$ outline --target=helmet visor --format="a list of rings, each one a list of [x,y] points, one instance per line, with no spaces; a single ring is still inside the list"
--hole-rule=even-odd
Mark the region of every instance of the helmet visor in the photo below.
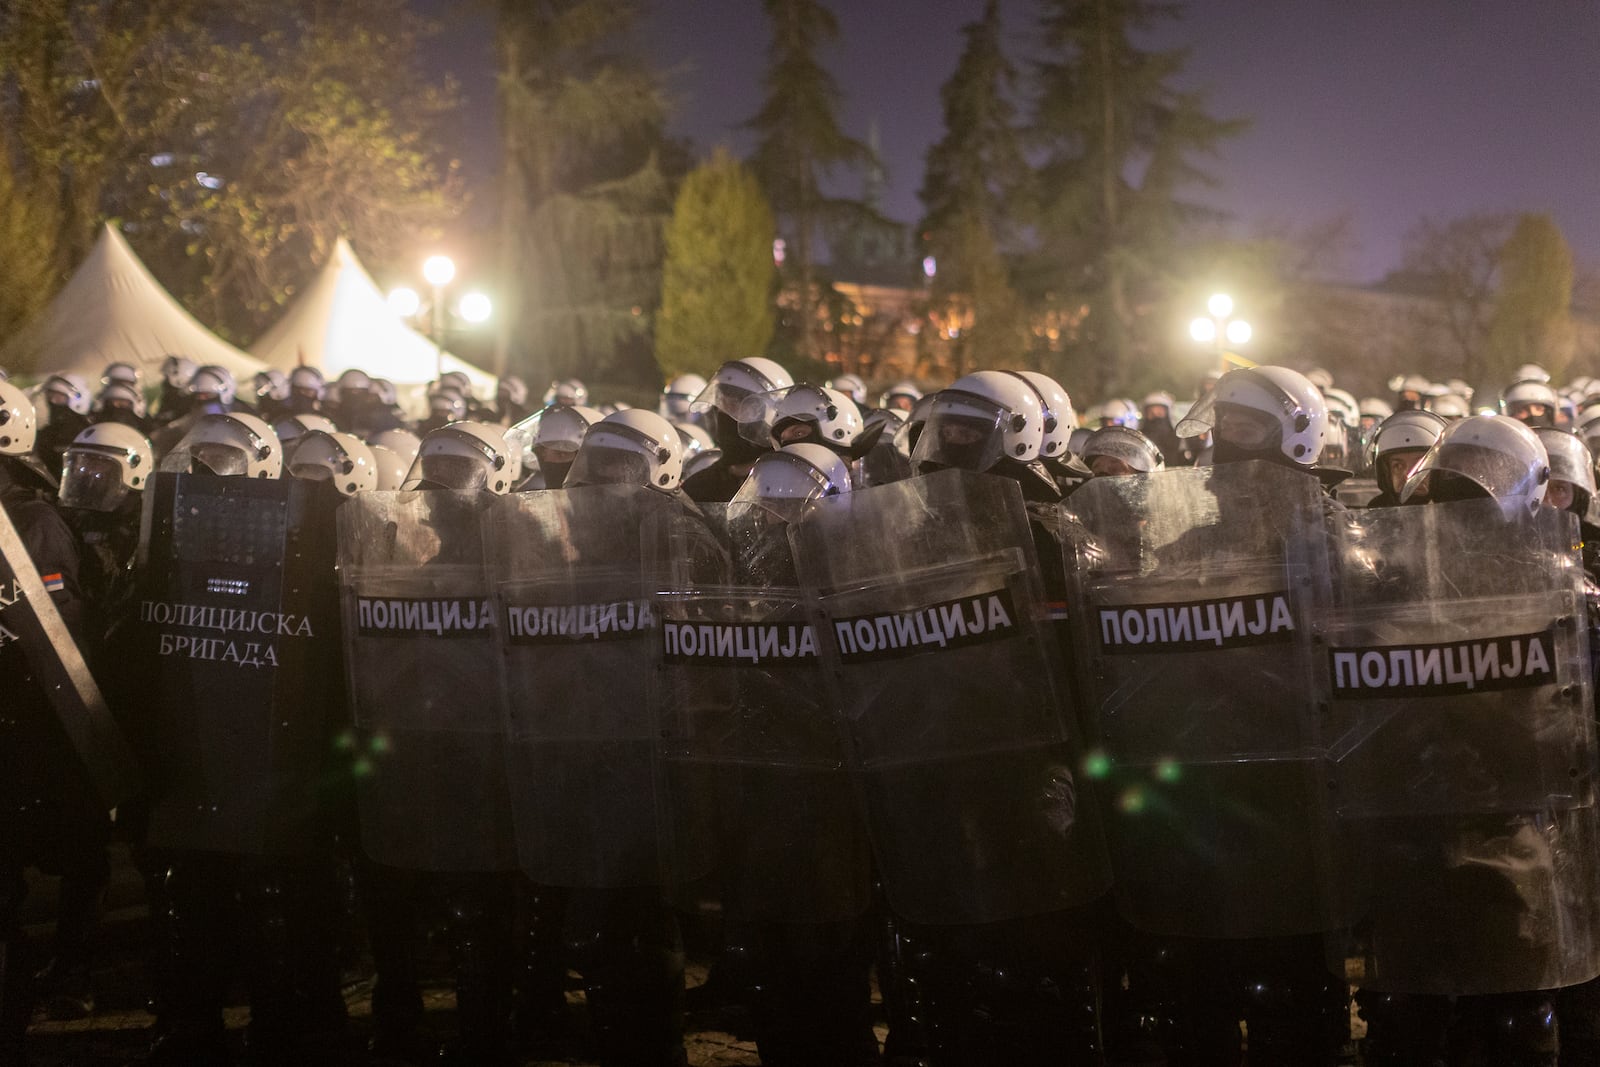
[[[1498,501],[1542,495],[1542,488],[1548,479],[1548,467],[1539,462],[1521,459],[1507,452],[1477,444],[1442,439],[1430,448],[1407,481],[1401,500],[1409,500],[1416,491],[1428,483],[1429,476],[1436,471],[1460,476],[1473,482]],[[1437,491],[1431,494],[1437,500]]]
[[[197,442],[188,448],[188,469],[197,473],[209,473],[219,476],[243,476],[249,473],[249,457],[243,448],[220,442]]]
[[[845,487],[835,485],[817,468],[792,454],[777,452],[760,458],[728,506],[729,517],[753,514],[752,509],[763,508],[785,522],[796,522],[807,505],[814,500],[839,494]]]
[[[1004,454],[1004,420],[1007,412],[999,404],[974,394],[946,390],[938,395],[930,411],[912,457],[913,467],[929,464],[978,472],[986,471],[997,463]]]
[[[413,465],[403,488],[407,489],[426,488],[439,488],[461,492],[472,492],[486,489],[488,481],[488,465],[484,460],[474,457],[440,452],[420,455]]]
[[[65,455],[59,497],[62,506],[97,511],[112,511],[127,497],[128,489],[124,483],[122,463],[110,455],[70,448]]]
[[[651,464],[644,455],[631,447],[617,447],[591,442],[578,451],[566,480],[565,487],[605,485],[623,485],[650,486],[652,481]]]

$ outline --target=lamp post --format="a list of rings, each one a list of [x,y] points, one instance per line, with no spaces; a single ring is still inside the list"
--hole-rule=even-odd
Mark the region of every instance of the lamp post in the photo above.
[[[443,289],[455,278],[456,268],[453,260],[444,255],[434,255],[425,261],[422,268],[423,277],[432,287],[431,332],[437,351],[437,366],[436,377],[443,376],[445,316]]]
[[[1227,351],[1228,344],[1237,347],[1248,344],[1253,335],[1253,328],[1245,319],[1232,317],[1235,307],[1233,299],[1227,293],[1215,293],[1207,301],[1207,316],[1196,317],[1189,325],[1190,337],[1198,343],[1212,346],[1221,369],[1227,371],[1229,362],[1247,366],[1249,362]]]
[[[387,298],[388,307],[400,318],[407,320],[416,319],[426,312],[428,334],[437,349],[436,376],[442,376],[449,320],[445,289],[456,277],[456,265],[448,256],[436,255],[427,259],[422,266],[423,277],[431,288],[431,298],[425,308],[420,294],[408,287],[399,287],[390,291]],[[485,322],[492,316],[492,304],[489,297],[480,292],[474,291],[462,295],[454,311],[466,323],[476,326]]]

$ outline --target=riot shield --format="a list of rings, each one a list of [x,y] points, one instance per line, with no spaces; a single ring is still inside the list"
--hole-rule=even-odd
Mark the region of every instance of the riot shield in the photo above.
[[[81,763],[103,806],[108,811],[130,797],[138,789],[138,772],[132,747],[113,717],[76,644],[4,507],[0,507],[0,654],[7,665],[0,672],[7,685],[18,685],[27,676],[48,702],[58,726]],[[18,729],[31,728],[18,720]],[[15,668],[7,661],[15,656]]]
[[[497,606],[508,737],[508,766],[520,867],[537,883],[569,887],[619,888],[662,884],[649,686],[655,618],[641,556],[641,533],[650,516],[683,509],[684,503],[653,490],[629,486],[592,486],[504,497],[485,518],[485,547]]]
[[[1492,500],[1383,510],[1350,516],[1338,556],[1341,601],[1322,632],[1331,691],[1327,730],[1336,770],[1330,794],[1337,819],[1351,831],[1356,863],[1344,881],[1356,893],[1357,942],[1365,952],[1365,986],[1399,992],[1469,994],[1551,988],[1587,981],[1600,973],[1600,859],[1594,798],[1595,744],[1588,643],[1574,517],[1550,510],[1508,522]]]
[[[327,752],[327,717],[338,681],[337,601],[332,586],[334,508],[338,499],[331,487],[305,482],[159,473],[145,490],[140,552],[139,643],[152,668],[149,745],[159,773],[149,828],[150,843],[166,847],[258,855],[295,853],[309,846]]]
[[[1311,639],[1311,622],[1326,612],[1329,594],[1327,534],[1317,479],[1279,466],[1253,462],[1090,481],[1067,504],[1092,537],[1076,546],[1080,607],[1075,621],[1083,661],[1095,665],[1090,682],[1111,842],[1119,908],[1131,923],[1155,934],[1239,938],[1316,932],[1338,925],[1331,892],[1336,851],[1324,804],[1326,769],[1318,748],[1317,713],[1323,690]]]
[[[726,914],[734,920],[815,923],[851,920],[864,913],[871,900],[870,849],[822,675],[813,625],[795,575],[786,523],[761,506],[703,505],[703,516],[669,516],[664,528],[646,533],[666,581],[656,598],[658,625],[652,699],[657,715],[663,803],[663,853],[672,883],[682,886],[701,877],[709,845],[713,861],[710,877]]]
[[[361,758],[357,787],[364,850],[379,863],[412,870],[483,872],[515,869],[505,757],[495,619],[483,563],[480,524],[491,498],[488,494],[429,491],[358,493],[339,512],[339,572],[343,595],[347,672]]]
[[[841,717],[881,876],[895,913],[915,923],[952,924],[992,922],[1081,905],[1105,893],[1109,883],[1099,822],[1084,782],[1057,654],[1044,628],[1046,618],[1031,536],[1020,491],[1010,480],[952,470],[822,500],[791,530],[800,582],[821,606],[818,626],[831,697]]]
[[[1379,494],[1379,488],[1375,479],[1371,477],[1354,477],[1339,483],[1335,490],[1338,500],[1350,508],[1366,508]]]

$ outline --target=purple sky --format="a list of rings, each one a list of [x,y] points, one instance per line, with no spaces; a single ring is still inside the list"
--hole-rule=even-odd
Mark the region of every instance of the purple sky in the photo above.
[[[1249,132],[1224,144],[1210,166],[1221,184],[1197,197],[1231,214],[1241,234],[1267,223],[1313,224],[1348,212],[1356,242],[1341,271],[1351,281],[1375,280],[1398,263],[1401,237],[1423,215],[1445,218],[1483,210],[1542,210],[1554,214],[1581,262],[1600,266],[1600,8],[1586,0],[1403,0],[1191,0],[1186,19],[1161,31],[1160,43],[1191,47],[1185,85],[1207,89],[1213,114],[1253,119]],[[941,133],[938,88],[952,71],[961,45],[959,27],[979,15],[983,0],[832,0],[842,28],[841,44],[824,57],[844,92],[844,122],[857,137],[876,119],[890,179],[884,209],[895,218],[915,220],[924,151]],[[641,39],[657,65],[674,72],[669,83],[679,106],[673,129],[707,148],[720,141],[745,150],[749,139],[734,127],[757,108],[767,32],[758,0],[653,0]],[[461,129],[467,179],[480,188],[492,174],[495,156],[490,25],[480,8],[463,16],[459,0],[413,0],[426,13],[451,12],[434,50],[437,65],[458,77],[476,115]],[[1028,0],[1002,0],[1010,53],[1019,62],[1032,50],[1034,5]]]

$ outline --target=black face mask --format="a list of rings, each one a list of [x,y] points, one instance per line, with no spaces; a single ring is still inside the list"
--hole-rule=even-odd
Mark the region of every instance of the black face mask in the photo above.
[[[558,489],[562,488],[574,461],[558,462],[542,461],[539,468],[544,477],[546,489]]]
[[[713,418],[710,430],[715,443],[722,452],[723,463],[736,465],[752,463],[769,449],[747,439],[740,434],[738,422],[720,409],[712,409]]]
[[[1212,461],[1214,465],[1227,463],[1257,460],[1274,463],[1291,469],[1304,471],[1309,468],[1295,463],[1283,454],[1275,440],[1271,445],[1256,449],[1247,449],[1232,442],[1218,439],[1213,446]]]

